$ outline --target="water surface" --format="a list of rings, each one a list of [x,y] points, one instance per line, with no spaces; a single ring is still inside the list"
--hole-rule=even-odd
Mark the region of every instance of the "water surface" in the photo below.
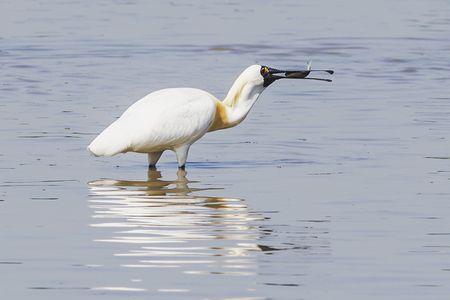
[[[349,299],[447,299],[450,292],[450,237],[449,200],[450,62],[450,4],[446,1],[279,1],[173,2],[159,1],[69,1],[2,1],[0,8],[0,279],[1,295],[8,299]],[[177,172],[174,154],[164,154],[158,170],[147,170],[145,156],[129,154],[112,158],[93,158],[84,147],[133,102],[155,89],[181,86],[200,87],[222,98],[241,70],[256,62],[275,67],[302,67],[311,59],[317,68],[335,68],[334,82],[281,81],[268,88],[243,124],[232,129],[209,134],[192,147],[186,173]]]

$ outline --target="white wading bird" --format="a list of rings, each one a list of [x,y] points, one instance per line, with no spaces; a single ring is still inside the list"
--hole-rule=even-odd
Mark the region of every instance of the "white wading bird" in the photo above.
[[[149,94],[132,105],[114,122],[92,141],[87,150],[98,156],[112,156],[119,153],[132,152],[147,153],[149,166],[154,168],[164,150],[173,150],[176,154],[179,168],[184,168],[190,146],[208,132],[233,127],[243,121],[265,88],[278,79],[289,78],[331,81],[330,79],[312,78],[305,78],[313,71],[323,71],[333,75],[333,70],[311,70],[309,63],[307,70],[295,71],[278,70],[265,66],[253,65],[244,70],[234,83],[223,102],[204,90],[189,88],[172,88],[159,90]]]

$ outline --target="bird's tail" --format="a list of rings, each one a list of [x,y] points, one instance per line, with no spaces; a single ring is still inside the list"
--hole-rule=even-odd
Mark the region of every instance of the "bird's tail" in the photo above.
[[[93,140],[87,148],[90,152],[96,156],[111,156],[115,155],[119,153],[127,152],[129,145],[129,139],[127,135],[118,123],[118,120],[108,127],[99,135]]]

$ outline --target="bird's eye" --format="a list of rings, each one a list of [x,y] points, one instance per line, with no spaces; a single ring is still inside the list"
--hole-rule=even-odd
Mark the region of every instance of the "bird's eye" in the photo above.
[[[260,72],[262,76],[264,76],[268,74],[269,72],[269,71],[268,67],[264,66],[262,67]]]

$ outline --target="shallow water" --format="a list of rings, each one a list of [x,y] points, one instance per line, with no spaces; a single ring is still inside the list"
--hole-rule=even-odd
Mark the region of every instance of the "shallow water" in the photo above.
[[[450,174],[450,61],[450,4],[446,1],[326,1],[228,2],[98,1],[90,2],[76,1],[3,1],[0,5],[0,250],[0,291],[4,299],[349,299],[447,299],[450,292]],[[84,150],[89,141],[133,102],[153,90],[171,86],[189,86],[203,88],[222,98],[233,80],[246,65],[258,63],[280,68],[303,66],[311,58],[315,67],[336,69],[333,83],[298,81],[278,82],[266,90],[250,115],[239,127],[207,135],[191,148],[187,173],[177,172],[174,154],[165,153],[158,171],[147,171],[145,156],[129,154],[112,158],[93,158]]]

